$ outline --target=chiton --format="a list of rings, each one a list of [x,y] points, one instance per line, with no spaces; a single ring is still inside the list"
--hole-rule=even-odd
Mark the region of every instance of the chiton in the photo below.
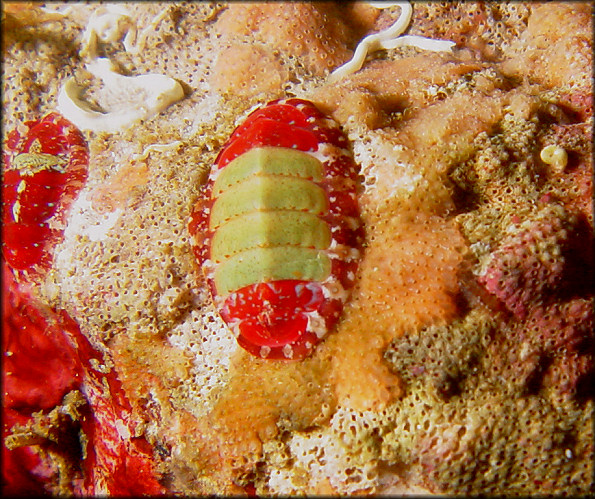
[[[74,125],[57,113],[53,112],[38,120],[26,122],[8,134],[4,152],[3,191],[3,234],[2,249],[5,260],[16,271],[30,271],[48,268],[51,263],[51,249],[59,241],[63,231],[62,222],[66,211],[86,181],[88,162],[88,148],[83,135]]]
[[[194,207],[189,224],[194,253],[205,274],[215,306],[244,349],[261,358],[298,360],[305,358],[337,322],[354,283],[360,255],[362,232],[357,199],[358,169],[350,152],[348,141],[336,122],[323,114],[309,101],[293,98],[274,101],[252,112],[233,133],[218,155],[201,197]]]

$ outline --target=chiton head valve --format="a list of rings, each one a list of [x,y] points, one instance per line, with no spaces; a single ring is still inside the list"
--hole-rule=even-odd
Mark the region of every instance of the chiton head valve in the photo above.
[[[299,99],[276,100],[250,114],[234,132],[217,157],[202,197],[194,208],[189,225],[195,254],[205,273],[215,305],[243,348],[260,358],[303,360],[337,322],[355,279],[362,238],[357,200],[358,170],[350,153],[348,141],[336,123],[318,110],[311,102]]]

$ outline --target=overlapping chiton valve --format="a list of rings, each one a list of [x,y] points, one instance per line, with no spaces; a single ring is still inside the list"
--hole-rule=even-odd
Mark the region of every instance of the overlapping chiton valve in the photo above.
[[[347,139],[334,121],[323,114],[310,102],[298,98],[274,101],[250,114],[234,132],[217,157],[202,197],[194,208],[189,225],[195,254],[205,273],[216,308],[243,348],[256,356],[273,359],[304,359],[337,322],[355,279],[362,239],[357,199],[358,171],[350,152]]]

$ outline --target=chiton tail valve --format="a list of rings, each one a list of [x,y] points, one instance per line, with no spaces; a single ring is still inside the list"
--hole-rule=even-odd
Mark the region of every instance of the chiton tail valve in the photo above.
[[[309,101],[293,98],[273,101],[251,113],[233,133],[218,155],[201,199],[194,208],[189,224],[195,254],[204,271],[216,308],[243,348],[256,356],[269,359],[303,360],[337,322],[355,279],[363,236],[357,200],[358,170],[350,151],[348,141],[336,122],[323,114]]]
[[[74,125],[57,113],[53,112],[38,120],[26,122],[8,134],[3,157],[4,166],[3,177],[3,229],[2,252],[7,263],[17,273],[34,273],[47,268],[51,265],[51,249],[60,239],[62,234],[61,219],[86,181],[89,154],[84,136]]]

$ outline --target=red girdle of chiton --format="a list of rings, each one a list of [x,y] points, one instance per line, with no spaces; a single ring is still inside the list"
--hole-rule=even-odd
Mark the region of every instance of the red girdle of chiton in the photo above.
[[[216,308],[243,348],[254,355],[262,358],[299,360],[305,358],[336,324],[355,281],[363,235],[357,202],[358,170],[350,151],[348,141],[336,122],[322,114],[311,102],[299,99],[276,100],[250,114],[234,132],[219,154],[201,197],[195,206],[188,225],[193,239],[193,249],[206,277]]]
[[[82,133],[70,122],[57,113],[52,112],[40,120],[26,122],[9,133],[3,155],[3,232],[2,249],[5,260],[14,271],[35,273],[51,266],[51,252],[53,247],[62,237],[65,213],[86,181],[88,162],[88,148]]]

